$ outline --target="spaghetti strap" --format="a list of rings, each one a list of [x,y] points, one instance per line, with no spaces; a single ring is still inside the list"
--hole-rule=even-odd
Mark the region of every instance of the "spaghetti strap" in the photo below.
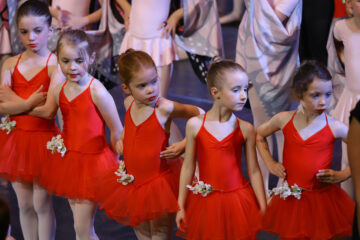
[[[19,56],[19,57],[16,63],[15,67],[16,69],[20,60],[20,58],[21,58],[23,53],[22,52]]]
[[[89,86],[88,84],[88,89],[90,87],[94,79],[94,76],[91,80]]]
[[[154,113],[156,109],[156,105],[157,106],[160,99],[160,98],[159,96],[155,103],[154,111],[153,111]]]
[[[203,119],[202,123],[202,127],[204,127],[205,120],[206,118],[206,114],[208,113],[205,113]]]
[[[66,80],[61,89],[60,93],[61,95],[61,91],[64,95],[64,88],[68,81],[69,80]]]
[[[46,64],[46,68],[48,65],[48,61],[49,63],[50,57],[51,57],[53,53],[51,51],[50,53],[47,60]]]
[[[134,98],[130,105],[128,111],[130,111],[135,100]]]
[[[328,121],[327,114],[325,112],[326,123],[328,126]]]

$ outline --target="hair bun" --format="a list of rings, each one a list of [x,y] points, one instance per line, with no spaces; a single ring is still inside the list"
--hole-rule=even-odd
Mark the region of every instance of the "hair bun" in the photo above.
[[[210,66],[210,67],[216,63],[218,63],[224,60],[223,59],[223,58],[219,56],[215,56],[211,59]]]

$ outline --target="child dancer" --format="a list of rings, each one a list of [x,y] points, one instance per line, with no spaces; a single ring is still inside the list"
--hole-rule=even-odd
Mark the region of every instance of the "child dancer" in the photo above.
[[[108,172],[97,181],[96,198],[101,204],[99,208],[103,208],[108,216],[123,224],[133,226],[137,237],[141,239],[171,239],[173,215],[178,211],[177,196],[179,169],[177,157],[185,150],[185,139],[168,147],[170,124],[173,118],[189,118],[199,114],[200,110],[194,106],[181,104],[159,97],[159,81],[156,66],[150,56],[144,52],[128,49],[118,60],[119,72],[122,83],[123,90],[132,96],[127,97],[124,102],[126,108],[125,123],[122,139],[118,144],[123,144],[123,155],[127,173],[119,168],[117,172],[120,176],[115,175],[115,170]],[[121,172],[129,177],[129,181],[121,178]]]
[[[360,62],[360,3],[355,0],[347,0],[347,5],[352,13],[353,17],[337,21],[334,26],[334,38],[335,42],[342,42],[344,46],[345,70],[345,75],[346,77],[344,89],[334,110],[333,114],[334,118],[348,125],[349,125],[349,118],[350,112],[355,106],[358,100],[360,100],[360,70],[358,66]],[[353,197],[354,197],[354,192],[352,182],[348,180],[341,185],[347,193]],[[345,143],[342,146],[342,169],[349,167]]]
[[[242,68],[236,63],[225,60],[212,64],[208,73],[207,80],[208,88],[214,100],[214,106],[204,115],[196,117],[189,120],[186,127],[186,138],[187,142],[184,163],[181,171],[179,197],[178,202],[181,210],[177,213],[176,221],[178,226],[187,239],[256,239],[256,233],[261,229],[261,215],[265,211],[266,203],[262,177],[257,161],[255,147],[255,131],[250,123],[237,119],[231,111],[241,111],[247,99],[248,77]],[[199,171],[199,181],[194,188],[203,187],[202,183],[211,185],[210,191],[199,191],[203,195],[188,194],[188,186],[192,181],[194,175],[196,155],[198,159]],[[244,178],[241,169],[241,150],[244,144],[250,183]]]
[[[31,114],[44,117],[52,117],[59,106],[63,116],[64,123],[62,133],[63,142],[67,150],[63,158],[58,153],[52,158],[48,167],[48,174],[41,179],[41,183],[50,191],[58,195],[63,195],[68,198],[74,217],[74,226],[77,239],[98,239],[93,229],[93,218],[95,213],[96,205],[93,201],[94,193],[89,186],[92,177],[100,172],[116,167],[117,159],[106,143],[104,122],[109,127],[111,135],[111,146],[115,150],[115,144],[119,140],[122,128],[115,104],[111,96],[100,82],[92,77],[88,72],[89,65],[94,61],[94,55],[89,41],[86,34],[80,30],[70,30],[64,32],[59,39],[56,52],[59,64],[64,75],[68,80],[64,83],[56,86],[45,105],[34,109]]]
[[[293,72],[298,67],[298,49],[301,19],[301,11],[302,1],[298,0],[244,0],[245,8],[245,12],[240,24],[238,33],[236,62],[240,64],[245,70],[253,86],[249,88],[249,96],[254,122],[254,127],[256,128],[276,114],[282,111],[295,109],[297,104],[290,95],[289,80]],[[280,132],[275,135],[279,162],[283,161],[281,158],[283,149],[283,136]],[[269,177],[269,173],[258,155],[259,163],[266,189],[268,189]],[[274,146],[272,135],[268,139],[270,151],[272,151]]]
[[[272,198],[264,218],[264,230],[278,234],[283,239],[331,239],[335,237],[350,236],[352,227],[354,208],[354,201],[340,188],[334,183],[339,183],[350,177],[349,168],[339,171],[329,169],[332,163],[334,140],[339,138],[346,142],[348,127],[328,116],[325,112],[332,98],[332,87],[331,76],[326,67],[315,61],[309,61],[301,65],[294,75],[292,86],[297,97],[301,104],[299,110],[279,113],[270,120],[261,125],[257,130],[257,147],[267,167],[271,173],[283,179],[291,187],[296,184],[299,188],[287,189]],[[283,157],[283,164],[275,162],[271,155],[266,141],[266,137],[281,129],[285,139]],[[285,195],[293,193],[296,197]]]
[[[21,227],[25,239],[54,239],[55,221],[52,207],[51,198],[37,182],[38,179],[45,170],[45,166],[51,155],[43,149],[49,139],[58,133],[54,118],[46,120],[31,116],[25,113],[43,101],[47,91],[52,89],[57,84],[57,80],[50,80],[50,76],[54,78],[57,67],[56,57],[47,48],[47,41],[50,31],[51,17],[47,5],[39,1],[28,0],[17,10],[17,23],[20,38],[26,50],[19,55],[9,58],[4,62],[1,72],[1,84],[10,86],[13,91],[11,97],[1,99],[0,110],[2,114],[10,114],[10,121],[16,121],[16,127],[7,135],[7,131],[0,131],[0,173],[3,178],[11,181],[16,194],[19,206]],[[7,89],[2,86],[2,90]]]

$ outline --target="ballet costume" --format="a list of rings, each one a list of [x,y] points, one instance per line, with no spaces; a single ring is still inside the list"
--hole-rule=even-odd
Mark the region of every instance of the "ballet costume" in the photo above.
[[[237,126],[232,133],[220,141],[215,138],[204,126],[206,115],[205,113],[202,125],[196,137],[196,148],[198,161],[199,175],[199,180],[211,185],[214,191],[204,197],[199,194],[194,194],[189,191],[185,205],[185,219],[178,231],[178,235],[184,238],[197,240],[252,239],[256,239],[256,234],[261,230],[261,214],[257,200],[252,188],[249,183],[244,177],[240,168],[242,152],[241,146],[245,143],[237,118]]]
[[[72,100],[70,100],[65,96],[64,87],[68,82],[64,83],[59,94],[59,104],[63,117],[64,123],[62,133],[62,138],[67,151],[63,157],[58,153],[53,154],[48,169],[48,174],[41,179],[41,183],[48,190],[56,195],[65,197],[71,199],[88,199],[93,200],[94,196],[94,192],[90,186],[92,182],[92,178],[102,172],[114,168],[117,164],[117,158],[115,154],[108,146],[105,136],[105,125],[99,111],[92,100],[90,87],[94,79],[92,79],[86,89]]]
[[[175,43],[170,35],[168,39],[166,36],[160,37],[162,29],[157,29],[161,24],[167,21],[170,9],[170,0],[133,0],[131,4],[129,29],[126,33],[120,47],[120,54],[130,48],[143,51],[149,54],[152,58],[156,66],[163,66],[171,64],[174,61],[178,59],[175,48]]]
[[[286,170],[286,180],[290,186],[296,184],[303,189],[301,193],[301,198],[297,199],[292,196],[283,199],[278,195],[273,196],[270,202],[264,217],[264,230],[273,233],[278,234],[281,239],[327,239],[338,238],[346,236],[351,236],[355,204],[353,200],[336,184],[323,183],[318,180],[316,175],[320,169],[330,169],[333,156],[333,149],[335,138],[329,126],[326,114],[326,126],[305,140],[300,135],[292,122],[296,112],[282,130],[285,138],[285,142],[283,156],[283,164]]]
[[[156,115],[156,106],[153,112],[145,121],[138,125],[133,122],[131,115],[132,102],[125,115],[125,121],[123,147],[123,155],[126,168],[126,172],[134,177],[134,181],[125,185],[118,181],[119,177],[115,174],[116,168],[98,177],[96,182],[96,201],[100,203],[100,208],[105,210],[106,215],[124,225],[136,226],[140,223],[154,219],[166,213],[174,213],[179,210],[177,202],[179,179],[182,158],[167,160],[160,159],[160,152],[164,150],[168,145],[169,135],[160,124]]]
[[[47,171],[46,166],[52,154],[44,150],[47,142],[52,136],[57,135],[59,131],[55,123],[55,119],[47,120],[33,116],[23,114],[10,117],[10,121],[16,121],[16,126],[8,135],[6,131],[0,131],[0,176],[11,181],[21,181],[32,182],[36,181]],[[29,80],[24,77],[18,68],[18,64],[23,54],[20,54],[14,69],[11,80],[11,86],[13,91],[21,98],[26,99],[43,85],[42,91],[47,92],[50,82],[50,78],[48,75],[48,63],[52,54],[49,55],[45,67],[33,77]]]

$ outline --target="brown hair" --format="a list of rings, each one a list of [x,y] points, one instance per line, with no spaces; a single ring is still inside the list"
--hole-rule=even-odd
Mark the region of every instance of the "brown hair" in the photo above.
[[[18,25],[19,24],[20,18],[24,16],[32,16],[45,17],[47,22],[48,26],[51,26],[51,22],[52,18],[47,4],[41,1],[35,0],[29,0],[25,2],[18,8],[16,15],[16,20]]]
[[[316,77],[322,80],[328,81],[332,81],[332,77],[326,66],[319,62],[315,60],[308,60],[301,64],[299,68],[295,71],[292,77],[292,85],[291,87],[295,95],[299,100],[302,99],[303,95],[308,89],[309,85],[312,83],[315,78]]]
[[[80,54],[84,59],[86,55],[90,58],[93,52],[91,41],[84,31],[80,30],[65,30],[61,35],[57,43],[56,52],[58,57],[62,46],[63,46],[64,42],[65,42],[74,46],[78,48],[79,48]]]
[[[225,60],[221,59],[222,58],[217,56],[212,59],[212,61],[209,70],[207,74],[207,85],[209,92],[212,87],[217,87],[215,88],[221,89],[222,85],[221,83],[224,76],[225,72],[230,71],[240,71],[246,74],[243,68],[238,64],[233,61],[229,60]]]
[[[156,71],[156,66],[153,60],[152,59],[146,52],[142,51],[137,51],[132,49],[128,49],[125,53],[121,54],[117,60],[117,63],[119,71],[120,78],[123,84],[124,84],[129,87],[129,84],[136,74],[144,68],[148,68],[153,67]]]

